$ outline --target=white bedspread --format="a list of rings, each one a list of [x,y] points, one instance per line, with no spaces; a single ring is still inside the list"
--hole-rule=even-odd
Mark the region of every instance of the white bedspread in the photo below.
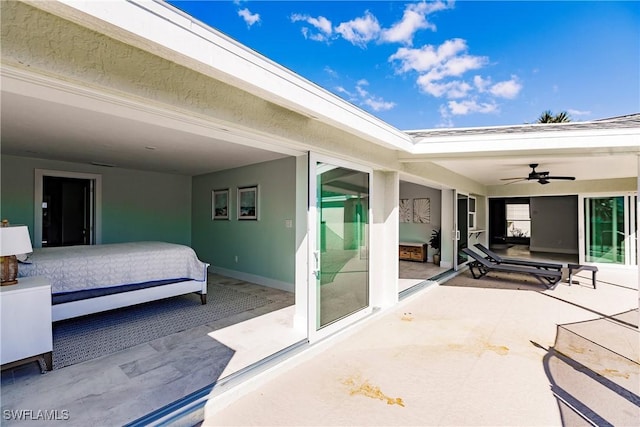
[[[129,243],[45,248],[35,248],[26,263],[19,263],[19,277],[36,276],[44,276],[50,279],[53,294],[94,288],[100,288],[168,279],[189,279],[206,282],[206,264],[199,260],[192,248],[183,245],[161,242],[133,242]]]

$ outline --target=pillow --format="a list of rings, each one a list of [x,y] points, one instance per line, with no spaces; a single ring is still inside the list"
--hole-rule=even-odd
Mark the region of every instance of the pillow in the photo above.
[[[16,256],[17,260],[21,263],[27,264],[31,264],[31,261],[29,260],[30,254],[17,254]]]

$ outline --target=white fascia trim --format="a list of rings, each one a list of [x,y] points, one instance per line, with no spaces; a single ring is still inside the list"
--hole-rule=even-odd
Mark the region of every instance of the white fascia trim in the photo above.
[[[516,154],[520,152],[531,152],[532,150],[549,151],[565,150],[579,152],[588,152],[592,150],[611,150],[640,153],[640,128],[622,128],[618,129],[586,130],[559,132],[547,132],[495,135],[473,135],[445,137],[440,137],[424,139],[417,138],[417,143],[409,150],[411,154],[447,155],[462,154],[487,153]]]
[[[354,133],[377,144],[394,149],[409,150],[413,144],[410,136],[336,96],[276,63],[266,58],[171,6],[157,0],[97,1],[57,0],[65,5],[115,26],[132,34],[125,42],[138,46],[137,36],[157,44],[162,48],[173,51],[173,58],[166,58],[189,67],[299,113]],[[104,33],[107,28],[93,28]],[[125,35],[119,34],[121,40]]]

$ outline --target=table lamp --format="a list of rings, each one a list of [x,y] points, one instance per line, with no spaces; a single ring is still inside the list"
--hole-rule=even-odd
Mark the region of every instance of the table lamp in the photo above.
[[[33,251],[27,226],[10,226],[7,220],[3,220],[0,226],[0,274],[1,278],[0,285],[4,286],[9,285],[17,284],[18,264],[16,255],[29,253]]]

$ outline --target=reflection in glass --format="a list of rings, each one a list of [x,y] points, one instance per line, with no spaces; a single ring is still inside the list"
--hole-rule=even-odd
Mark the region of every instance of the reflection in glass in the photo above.
[[[587,242],[587,246],[586,261],[591,262],[616,263],[623,264],[625,260],[625,220],[624,197],[613,197],[593,198],[585,199],[586,227],[588,235]]]
[[[320,275],[317,281],[319,308],[318,329],[364,308],[369,306],[368,260],[369,240],[369,174],[324,163],[317,162],[317,199],[320,243],[319,254]]]

